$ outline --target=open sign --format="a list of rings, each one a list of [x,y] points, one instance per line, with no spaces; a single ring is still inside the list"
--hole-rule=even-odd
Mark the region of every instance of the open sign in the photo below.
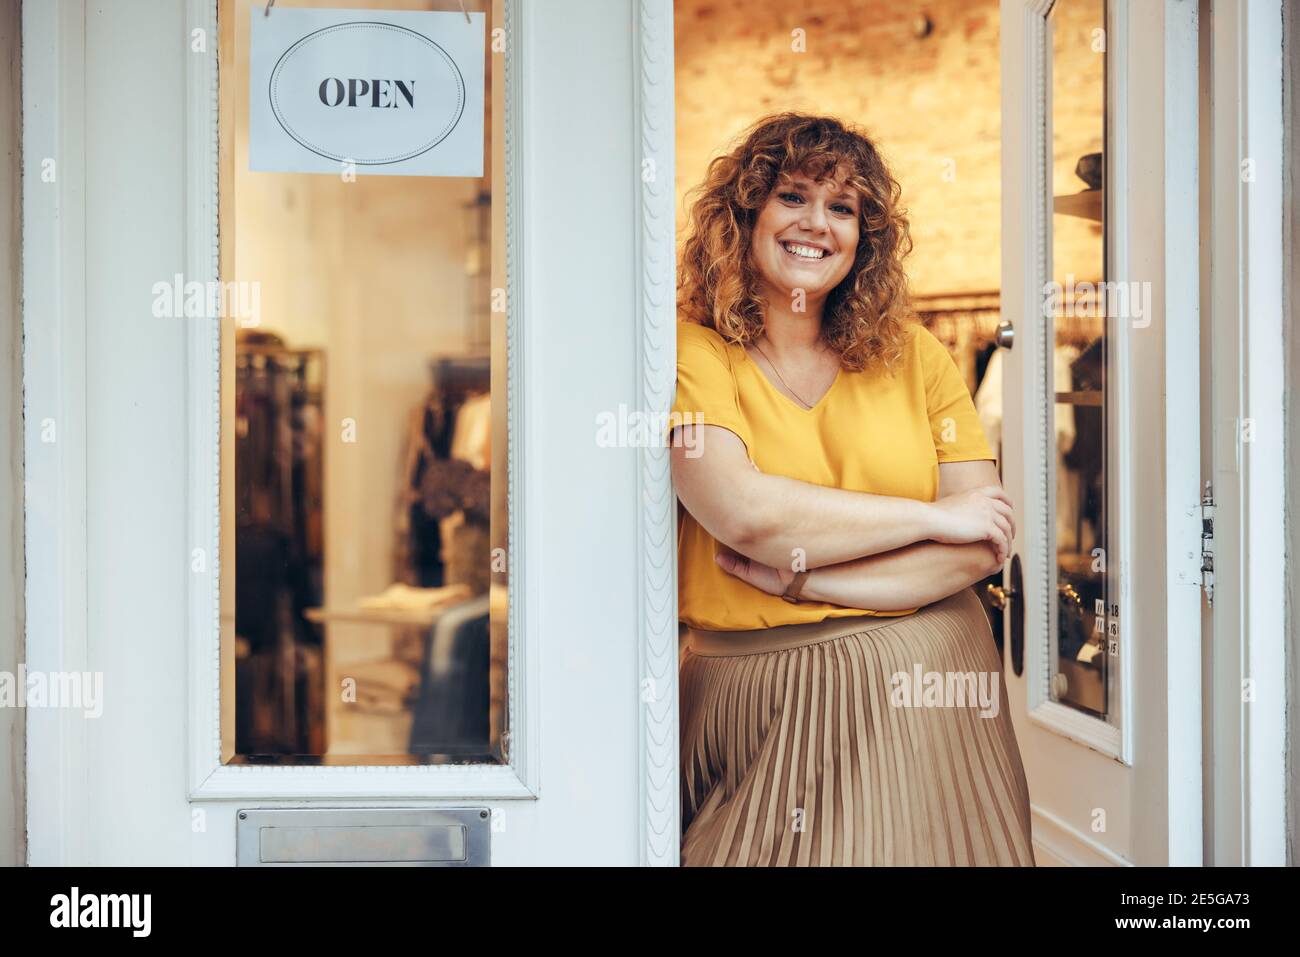
[[[353,166],[360,172],[411,175],[481,176],[483,172],[484,56],[484,15],[423,12],[277,9],[269,17],[253,10],[250,67],[250,170],[336,173]]]

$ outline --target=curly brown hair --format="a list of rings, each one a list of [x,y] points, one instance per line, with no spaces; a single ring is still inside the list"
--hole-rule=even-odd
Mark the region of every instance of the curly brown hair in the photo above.
[[[912,249],[907,216],[900,203],[901,190],[872,141],[861,130],[833,118],[788,112],[762,117],[744,132],[731,150],[711,160],[704,181],[693,190],[686,237],[679,252],[678,307],[684,319],[712,328],[729,341],[742,344],[757,340],[763,329],[766,303],[759,292],[759,278],[749,256],[753,228],[759,212],[784,174],[802,173],[820,184],[841,169],[848,170],[847,185],[860,193],[860,236],[852,269],[827,297],[821,325],[821,339],[840,355],[843,367],[855,371],[876,367],[891,369],[901,355],[905,322],[912,314],[903,259]]]

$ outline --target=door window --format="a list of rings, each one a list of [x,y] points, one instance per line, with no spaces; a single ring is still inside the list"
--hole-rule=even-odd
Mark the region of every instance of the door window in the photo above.
[[[467,10],[486,15],[484,173],[480,178],[373,175],[344,161],[335,174],[252,172],[248,146],[250,20],[302,5],[286,0],[268,10],[247,0],[221,0],[219,225],[221,284],[239,290],[239,308],[223,324],[221,359],[221,474],[222,758],[225,763],[324,764],[506,763],[507,759],[507,471],[504,150],[504,76],[490,43],[502,15],[500,0],[465,0]],[[350,0],[310,4],[362,10],[429,10],[422,0]]]
[[[1106,321],[1117,302],[1107,278],[1106,178],[1107,138],[1106,0],[1056,0],[1047,19],[1047,57],[1051,76],[1047,167],[1051,277],[1044,291],[1045,346],[1046,407],[1053,410],[1045,442],[1054,459],[1045,499],[1053,504],[1054,518],[1048,529],[1055,543],[1055,593],[1051,601],[1054,636],[1051,693],[1054,700],[1102,718],[1108,715],[1119,615],[1118,598],[1111,589],[1111,569],[1117,568],[1108,502],[1112,464],[1109,421],[1112,349]]]

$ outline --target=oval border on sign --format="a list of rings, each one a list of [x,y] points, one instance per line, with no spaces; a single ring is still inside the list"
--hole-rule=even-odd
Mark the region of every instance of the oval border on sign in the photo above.
[[[466,101],[466,93],[464,79],[454,59],[435,41],[411,29],[393,24],[375,21],[350,21],[318,29],[300,38],[280,56],[271,72],[268,88],[268,96],[273,116],[281,127],[294,141],[318,156],[340,162],[352,162],[358,165],[389,165],[409,160],[423,154],[437,145],[453,132],[463,115]],[[452,69],[456,80],[459,104],[454,116],[444,131],[425,146],[396,158],[377,160],[361,160],[325,152],[300,137],[283,119],[276,100],[276,84],[282,68],[290,56],[308,41],[320,34],[355,27],[364,27],[394,30],[408,34],[426,43],[443,56]]]

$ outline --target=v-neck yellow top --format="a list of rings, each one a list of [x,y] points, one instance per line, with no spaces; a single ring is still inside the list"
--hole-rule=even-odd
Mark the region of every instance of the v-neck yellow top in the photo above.
[[[716,425],[733,432],[744,442],[751,460],[759,470],[825,486],[933,502],[937,498],[940,462],[994,459],[966,385],[945,346],[919,323],[908,324],[902,360],[893,374],[841,370],[830,388],[810,410],[779,391],[741,345],[728,343],[716,331],[694,323],[677,322],[677,388],[668,430],[681,423]],[[727,574],[713,560],[719,544],[684,508],[679,508],[679,619],[695,627],[713,630],[743,630],[853,615],[904,615],[916,611],[880,612],[809,601],[790,603]]]

